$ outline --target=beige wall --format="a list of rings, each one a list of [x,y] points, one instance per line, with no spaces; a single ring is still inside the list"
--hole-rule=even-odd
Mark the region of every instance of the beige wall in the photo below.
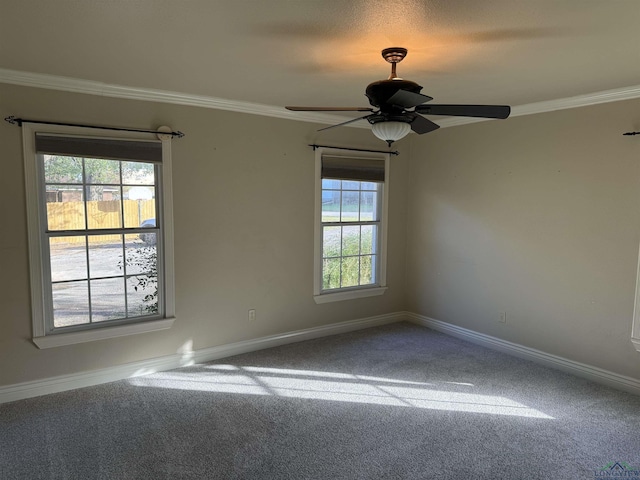
[[[639,379],[640,356],[629,342],[640,231],[640,139],[620,134],[640,127],[640,101],[629,101],[444,129],[420,137],[413,135],[399,144],[401,156],[392,158],[390,203],[388,292],[383,296],[316,306],[312,299],[313,239],[313,152],[306,144],[313,142],[378,149],[384,146],[367,130],[340,128],[317,135],[318,125],[214,110],[96,97],[0,84],[0,115],[58,121],[151,128],[165,123],[187,134],[173,144],[177,321],[171,330],[44,350],[36,349],[31,340],[24,184],[20,128],[0,121],[1,172],[0,177],[0,386],[102,368],[174,353],[191,342],[194,349],[405,309]],[[257,309],[257,322],[247,322],[247,309]],[[500,311],[507,311],[507,325],[497,323]],[[196,212],[192,205],[206,205]]]
[[[625,375],[640,379],[640,355],[630,343],[640,231],[640,138],[622,136],[623,132],[640,129],[640,101],[633,100],[444,129],[423,137],[412,137],[410,147],[407,253],[407,310]],[[507,325],[498,323],[500,311],[507,312]]]
[[[313,141],[332,145],[379,149],[384,146],[368,130],[340,128],[317,135],[318,125],[207,109],[106,98],[0,84],[0,115],[43,120],[145,128],[166,124],[187,134],[173,143],[176,297],[177,320],[171,330],[56,348],[40,350],[31,342],[31,333],[24,181],[20,128],[0,121],[0,146],[2,165],[0,177],[0,207],[2,223],[0,238],[0,385],[4,385],[113,366],[174,353],[190,342],[198,349],[257,337],[402,310],[404,305],[406,206],[405,184],[408,159],[402,155],[391,160],[388,291],[380,297],[316,305],[313,300],[313,260],[314,152],[306,145]],[[249,324],[246,310],[256,308],[258,320]],[[193,205],[204,206],[195,212]]]

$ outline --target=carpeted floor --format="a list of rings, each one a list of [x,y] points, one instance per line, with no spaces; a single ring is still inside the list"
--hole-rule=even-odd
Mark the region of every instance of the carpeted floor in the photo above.
[[[205,364],[98,386],[0,405],[0,478],[5,479],[528,479],[579,479],[612,478],[608,473],[640,472],[640,397],[618,391],[414,325],[401,323],[245,354]]]

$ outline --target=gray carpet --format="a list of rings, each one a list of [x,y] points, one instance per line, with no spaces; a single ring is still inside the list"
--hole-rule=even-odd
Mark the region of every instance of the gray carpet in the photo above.
[[[134,379],[0,405],[0,478],[5,479],[518,479],[602,479],[616,461],[616,470],[640,467],[640,397],[618,391],[414,325],[401,323],[279,347]]]

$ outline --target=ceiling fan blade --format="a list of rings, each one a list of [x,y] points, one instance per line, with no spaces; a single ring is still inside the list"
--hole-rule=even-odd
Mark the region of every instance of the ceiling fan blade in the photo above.
[[[424,134],[438,129],[440,126],[433,122],[417,114],[413,113],[410,115],[414,118],[410,123],[411,129],[415,132],[419,134]]]
[[[352,111],[373,112],[375,109],[368,107],[315,107],[293,106],[286,106],[285,109],[292,111],[346,111],[344,112]]]
[[[510,106],[496,105],[418,105],[415,110],[418,113],[430,115],[460,116],[505,119],[509,116],[511,110]]]
[[[386,101],[387,104],[399,106],[405,108],[410,108],[427,102],[433,99],[432,97],[418,93],[411,92],[407,90],[400,89]]]
[[[336,127],[343,126],[357,121],[362,120],[370,116],[371,115],[367,115],[353,119],[337,124],[322,128],[316,131],[322,131]]]

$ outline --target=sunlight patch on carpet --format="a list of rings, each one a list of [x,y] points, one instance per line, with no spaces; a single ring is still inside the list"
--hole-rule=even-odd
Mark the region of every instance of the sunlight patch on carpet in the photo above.
[[[135,386],[242,395],[266,395],[289,398],[356,403],[439,410],[548,419],[553,417],[513,400],[499,396],[446,390],[434,383],[415,382],[388,378],[365,376],[335,372],[325,372],[246,366],[224,365],[205,366],[206,371],[178,371],[158,373],[151,376],[130,379],[129,383]],[[458,382],[438,382],[448,384],[449,388],[472,387],[474,385]]]

